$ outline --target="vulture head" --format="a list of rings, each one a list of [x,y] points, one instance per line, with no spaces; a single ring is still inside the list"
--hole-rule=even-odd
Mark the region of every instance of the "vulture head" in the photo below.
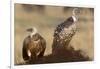
[[[30,37],[31,37],[37,33],[37,29],[34,27],[30,28],[29,27],[26,31],[30,33]]]
[[[80,13],[80,9],[78,8],[74,8],[72,12],[73,13],[73,17],[72,15],[74,21],[76,22],[78,20]]]

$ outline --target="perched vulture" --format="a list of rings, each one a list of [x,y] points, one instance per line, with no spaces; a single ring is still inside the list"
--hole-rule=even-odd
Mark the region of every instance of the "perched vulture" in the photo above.
[[[63,23],[60,24],[56,28],[54,33],[54,38],[53,38],[52,53],[55,53],[56,50],[57,52],[59,53],[59,49],[67,47],[69,44],[76,31],[76,24],[78,19],[79,9],[78,8],[76,8],[73,10],[73,15],[67,19]],[[57,51],[58,50],[58,51]]]
[[[44,38],[38,33],[37,34],[37,29],[35,28],[30,28],[26,30],[31,33],[30,34],[30,35],[25,38],[23,44],[22,52],[23,58],[26,62],[35,62],[35,60],[37,60],[39,58],[43,57],[46,46],[46,42]]]

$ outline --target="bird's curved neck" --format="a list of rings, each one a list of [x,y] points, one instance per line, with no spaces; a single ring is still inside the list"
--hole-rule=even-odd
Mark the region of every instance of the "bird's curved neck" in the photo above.
[[[37,33],[32,32],[31,34],[30,32],[30,36],[31,38]]]
[[[34,31],[30,33],[30,34],[31,39],[33,35],[34,36],[37,32],[37,30],[34,30]]]
[[[77,16],[73,15],[72,17],[74,22],[77,22],[78,19]]]

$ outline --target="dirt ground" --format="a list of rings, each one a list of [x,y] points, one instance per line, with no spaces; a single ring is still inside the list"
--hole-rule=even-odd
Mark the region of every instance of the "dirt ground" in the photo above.
[[[45,52],[44,56],[50,55],[51,53],[52,47],[51,48],[52,44],[54,30],[58,24],[59,24],[69,17],[70,16],[72,15],[72,9],[74,8],[68,7],[69,8],[65,7],[58,7],[46,6],[42,7],[40,5],[37,9],[37,7],[33,8],[31,6],[27,7],[31,9],[24,8],[27,6],[24,6],[24,7],[20,4],[15,4],[14,13],[14,29],[15,33],[14,37],[15,35],[14,41],[15,39],[14,43],[15,41],[14,50],[14,63],[17,64],[23,63],[24,61],[22,57],[22,52],[23,42],[24,38],[29,34],[26,31],[26,29],[32,27],[36,27],[38,31],[38,33],[42,35],[46,40],[47,43]],[[79,20],[77,24],[77,31],[70,44],[71,44],[71,45],[74,49],[76,51],[80,50],[84,52],[81,53],[85,56],[89,56],[88,57],[93,60],[94,56],[94,12],[93,8],[79,8],[81,9],[81,13],[79,17]],[[44,57],[46,58],[51,61],[51,59],[48,59],[48,57]],[[35,6],[34,4],[33,7]],[[45,9],[43,8],[45,7]],[[48,56],[50,57],[52,56]],[[68,62],[70,62],[69,60]]]

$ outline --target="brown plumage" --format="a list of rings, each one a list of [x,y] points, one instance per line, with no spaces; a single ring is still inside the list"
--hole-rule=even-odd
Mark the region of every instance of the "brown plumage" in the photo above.
[[[54,34],[53,45],[52,44],[53,54],[56,50],[57,52],[57,49],[66,48],[64,47],[68,46],[72,38],[76,31],[76,23],[74,22],[72,17],[68,18],[64,23],[61,23],[60,26],[59,24],[55,30]]]
[[[22,48],[23,52],[22,50],[23,58],[25,61],[34,63],[37,59],[43,57],[45,50],[46,46],[46,42],[44,38],[38,33],[35,32],[35,34],[32,34],[30,37],[30,35],[25,38],[23,44],[23,50]],[[31,33],[32,32],[31,28],[30,30],[27,31],[30,31],[31,29]]]
[[[57,26],[54,32],[54,36],[52,48],[52,53],[58,53],[59,55],[60,49],[61,51],[63,47],[64,49],[67,48],[70,42],[76,31],[76,24],[78,19],[77,14],[80,13],[76,11],[78,11],[78,9],[74,9],[73,11],[73,15],[67,19],[62,23]]]

